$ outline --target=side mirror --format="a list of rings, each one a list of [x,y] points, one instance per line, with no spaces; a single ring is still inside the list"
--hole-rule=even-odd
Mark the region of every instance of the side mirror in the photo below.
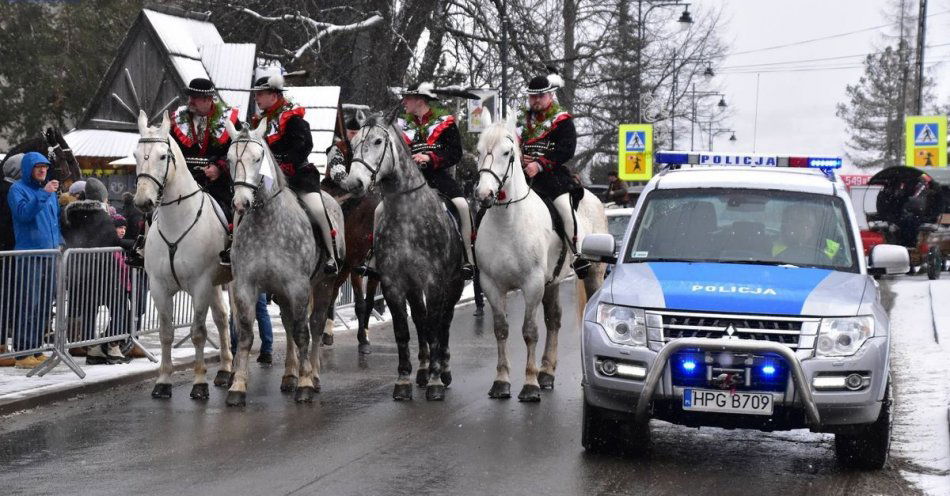
[[[872,248],[869,259],[870,265],[869,272],[873,275],[881,275],[904,274],[910,270],[910,261],[908,252],[906,247],[896,245],[884,244],[879,244]]]
[[[617,256],[615,255],[616,245],[614,238],[611,234],[601,233],[593,233],[585,236],[581,244],[581,254],[586,258],[593,261],[614,264],[617,262]]]

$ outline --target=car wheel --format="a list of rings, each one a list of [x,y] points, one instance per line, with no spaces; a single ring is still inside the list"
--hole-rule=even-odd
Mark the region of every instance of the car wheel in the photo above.
[[[648,423],[638,425],[629,414],[621,414],[590,405],[585,399],[583,405],[582,432],[581,443],[585,450],[594,453],[600,453],[620,455],[640,455],[647,452],[650,444],[650,432]]]
[[[937,246],[931,246],[928,251],[927,258],[927,275],[930,280],[934,280],[939,279],[942,266],[943,266],[942,254]]]
[[[848,434],[835,434],[835,450],[838,461],[843,467],[866,470],[877,470],[883,468],[888,458],[892,423],[891,419],[893,402],[891,398],[891,388],[890,381],[888,378],[880,412],[878,418],[874,423],[859,426],[857,430]]]

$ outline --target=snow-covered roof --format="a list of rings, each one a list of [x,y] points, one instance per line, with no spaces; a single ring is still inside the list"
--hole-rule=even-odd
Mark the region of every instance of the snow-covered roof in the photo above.
[[[249,116],[248,111],[250,107],[250,90],[255,67],[256,45],[252,44],[218,44],[201,47],[202,62],[215,85],[222,100],[230,106],[240,108],[242,120]]]
[[[340,94],[340,88],[335,86],[289,87],[285,89],[285,94],[290,100],[306,109],[304,118],[310,125],[313,143],[313,150],[310,156],[310,162],[321,168],[325,167],[327,162],[325,151],[332,145],[337,116]]]
[[[166,48],[171,55],[197,60],[201,60],[200,46],[222,44],[225,43],[213,23],[183,17],[175,16],[145,9],[144,13]]]
[[[71,131],[63,136],[76,156],[89,157],[127,157],[133,153],[139,138],[139,133],[107,130],[89,129],[81,129]]]

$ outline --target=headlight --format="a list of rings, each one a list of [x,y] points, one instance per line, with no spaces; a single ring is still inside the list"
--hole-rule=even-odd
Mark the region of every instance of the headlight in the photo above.
[[[601,303],[598,307],[597,322],[604,328],[609,339],[616,344],[635,346],[646,346],[647,336],[645,322],[645,311],[642,309]]]
[[[816,350],[818,356],[851,356],[861,347],[868,338],[874,335],[874,321],[872,316],[863,316],[859,317],[837,318],[825,318],[821,320]]]

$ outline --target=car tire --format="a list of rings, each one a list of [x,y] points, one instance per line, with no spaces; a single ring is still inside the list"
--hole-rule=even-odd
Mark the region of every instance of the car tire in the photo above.
[[[942,255],[938,246],[931,246],[928,251],[927,258],[927,275],[930,280],[934,280],[939,279],[943,262]]]
[[[598,453],[618,455],[641,455],[647,453],[650,443],[650,432],[648,423],[640,424],[634,421],[631,415],[625,415],[614,412],[590,405],[585,396],[583,407],[581,443],[585,450],[592,453]]]
[[[892,408],[891,389],[890,380],[888,379],[879,415],[876,421],[870,424],[858,426],[856,430],[847,434],[835,434],[835,453],[839,464],[847,468],[865,470],[878,470],[883,468],[887,461],[889,452],[892,422]]]

